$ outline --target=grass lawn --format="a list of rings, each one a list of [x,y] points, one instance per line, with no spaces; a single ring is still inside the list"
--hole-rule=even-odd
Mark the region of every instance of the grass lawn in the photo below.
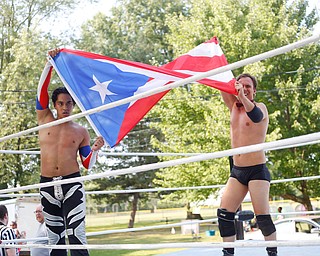
[[[207,236],[206,232],[208,229],[217,231],[217,226],[207,223],[202,223],[200,226],[199,238],[194,238],[191,234],[183,235],[180,227],[175,227],[175,234],[171,234],[171,228],[158,229],[142,231],[109,234],[100,236],[88,237],[88,244],[146,244],[173,243],[216,242],[221,241],[220,237],[216,231],[216,236]],[[87,216],[87,232],[92,232],[106,230],[122,229],[127,228],[129,218],[129,214],[123,214],[116,216],[109,214],[99,214],[97,215]],[[167,212],[165,219],[163,213],[158,214],[140,213],[140,216],[135,223],[135,228],[168,224],[181,222],[184,218],[180,216],[181,213],[184,217],[184,211],[182,208],[181,212],[176,210],[171,213]],[[183,249],[174,249],[137,250],[90,250],[90,256],[140,256],[157,255],[177,251]]]
[[[88,237],[88,243],[91,244],[146,244],[169,243],[194,242],[214,242],[221,241],[219,236],[207,236],[205,231],[208,230],[206,225],[200,225],[200,231],[199,238],[193,238],[191,234],[186,235],[182,235],[180,228],[175,228],[176,233],[171,235],[171,229],[162,229],[143,231],[111,234],[93,237]],[[162,254],[164,253],[176,251],[182,249],[156,249],[154,250],[91,250],[90,255],[95,256],[109,255],[114,256],[126,255],[127,256],[142,256]]]

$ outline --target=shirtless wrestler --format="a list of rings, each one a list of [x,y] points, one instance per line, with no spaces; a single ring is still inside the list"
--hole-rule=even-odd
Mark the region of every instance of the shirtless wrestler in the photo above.
[[[40,130],[39,135],[41,154],[41,183],[51,181],[71,178],[80,176],[77,154],[79,153],[84,167],[90,169],[94,164],[97,158],[98,150],[104,145],[104,141],[102,137],[97,137],[91,149],[90,144],[90,138],[87,129],[72,121],[68,121],[59,125]],[[70,244],[86,244],[85,225],[86,205],[84,188],[82,182],[75,182],[66,184],[47,187],[40,189],[41,199],[50,244],[65,244],[65,236],[67,235]],[[66,88],[60,87],[53,91],[52,96],[53,107],[58,111],[56,119],[49,107],[49,100],[48,89],[52,68],[51,64],[47,62],[46,66],[41,76],[37,94],[37,105],[36,103],[38,125],[40,125],[51,122],[55,120],[70,116],[72,113],[75,103]],[[53,249],[50,253],[51,256],[66,256],[68,251]],[[71,256],[85,255],[89,255],[88,250],[70,250]],[[49,55],[53,57],[58,54],[59,49],[49,51]]]
[[[270,173],[266,166],[266,160],[264,151],[260,151],[251,153],[235,155],[233,157],[234,164],[224,192],[221,201],[220,207],[217,212],[220,234],[224,242],[234,242],[236,233],[234,220],[236,212],[247,193],[249,191],[251,198],[254,211],[259,227],[267,241],[272,240],[276,240],[276,230],[269,212],[269,203]],[[235,87],[238,93],[237,97],[231,94],[221,92],[223,100],[230,111],[231,119],[231,146],[234,148],[256,144],[265,142],[266,135],[269,121],[267,107],[262,103],[258,103],[254,101],[257,84],[256,78],[248,74],[241,74],[236,80]],[[267,247],[267,252],[269,256],[277,256],[277,247]],[[234,248],[223,248],[224,256],[234,255]]]

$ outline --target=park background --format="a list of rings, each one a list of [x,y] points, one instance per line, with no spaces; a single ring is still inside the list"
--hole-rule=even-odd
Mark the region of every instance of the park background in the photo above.
[[[0,2],[1,17],[0,26],[0,138],[36,126],[35,99],[38,81],[44,65],[47,51],[58,46],[79,49],[104,55],[159,66],[167,63],[214,36],[218,37],[222,49],[229,64],[297,41],[319,32],[319,2],[299,0],[287,1],[272,0],[264,1],[251,0],[241,1],[177,0],[173,1],[135,0],[110,1],[108,10],[97,13],[88,20],[72,16],[75,8],[85,8],[100,1],[55,0],[49,1],[11,1]],[[135,156],[103,156],[92,170],[80,170],[87,175],[174,159],[178,156],[159,156],[158,152],[183,153],[205,153],[230,149],[229,132],[229,114],[217,90],[198,84],[188,84],[171,91],[150,111],[124,139],[121,143],[112,149],[105,147],[103,151],[114,153],[136,153]],[[271,141],[318,132],[320,127],[319,42],[288,53],[243,67],[233,71],[235,76],[243,72],[250,72],[258,78],[257,100],[265,103],[269,109],[270,120],[267,141]],[[222,158],[141,173],[110,177],[84,183],[87,191],[103,191],[157,188],[174,188],[224,184],[229,174],[228,158]],[[187,213],[193,203],[202,202],[211,196],[218,197],[219,189],[191,189],[149,193],[132,193],[93,195],[88,202],[88,225],[90,221],[91,210],[102,216],[95,206],[126,205],[130,215],[123,226],[137,227],[137,211],[147,205],[152,208],[153,202],[160,202],[169,208],[182,207]],[[268,160],[267,164],[274,180],[316,176],[320,175],[319,158],[319,143],[266,152]],[[3,151],[0,155],[0,189],[39,183],[39,154],[7,154]],[[303,206],[306,210],[315,210],[311,200],[320,196],[319,182],[316,178],[271,185],[270,200],[289,200]],[[37,133],[27,135],[0,143],[1,150],[33,151],[39,149]],[[49,91],[62,84],[59,78],[54,76]],[[89,128],[93,140],[95,135],[84,118],[76,121]],[[74,21],[68,24],[63,20],[68,15]],[[153,152],[154,156],[143,156],[144,152]],[[38,190],[29,190],[20,193],[34,193]],[[110,219],[104,219],[109,229]],[[178,219],[184,218],[182,212]],[[309,2],[314,8],[308,7]]]

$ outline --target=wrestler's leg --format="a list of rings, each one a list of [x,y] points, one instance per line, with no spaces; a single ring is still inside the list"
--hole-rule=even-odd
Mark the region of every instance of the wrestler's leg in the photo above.
[[[269,196],[270,184],[268,181],[264,180],[251,180],[248,185],[248,187],[253,207],[254,211],[256,215],[264,214],[268,214],[270,213],[269,202]]]
[[[236,178],[230,177],[227,183],[222,196],[221,201],[220,207],[220,211],[226,211],[226,213],[221,212],[224,216],[225,214],[227,218],[236,212],[248,191],[248,187],[240,183]],[[218,218],[220,229],[220,234],[224,233],[223,228],[233,229],[231,231],[234,235],[228,236],[222,236],[223,242],[231,242],[235,241],[235,229],[234,222],[231,227],[231,220],[226,220],[227,222],[218,216]],[[225,255],[234,255],[234,248],[224,248]],[[229,232],[224,232],[227,234]],[[229,226],[228,224],[229,221]]]
[[[249,182],[249,190],[255,214],[256,214],[258,223],[260,222],[260,230],[264,233],[264,237],[266,241],[271,241],[276,240],[276,235],[275,228],[270,216],[269,201],[269,197],[270,183],[265,180],[253,180]],[[270,248],[267,248],[269,255],[277,255],[276,253],[277,249],[274,247]],[[276,254],[269,254],[274,252]]]
[[[48,233],[49,244],[54,244],[65,245],[65,228],[63,215],[62,206],[61,202],[54,197],[54,191],[53,187],[47,187],[45,188],[41,188],[40,191],[41,199],[41,203],[43,207],[43,212],[46,225]],[[62,250],[52,249],[50,252],[50,256],[67,256],[67,250]]]
[[[223,192],[221,200],[220,207],[221,208],[225,209],[231,212],[236,212],[237,210],[240,206],[248,191],[248,187],[242,184],[236,179],[232,177],[230,177]]]
[[[66,220],[66,224],[68,239],[70,244],[87,244],[85,230],[85,221],[86,209],[85,192],[82,183],[75,183],[71,184],[66,184],[64,187],[65,194],[64,205],[64,215]],[[80,250],[70,250],[72,256],[85,256],[89,255],[88,250],[84,249]]]

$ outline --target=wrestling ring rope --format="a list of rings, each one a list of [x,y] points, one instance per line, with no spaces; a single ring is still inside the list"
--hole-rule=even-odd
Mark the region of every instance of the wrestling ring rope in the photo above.
[[[51,245],[29,244],[16,245],[8,244],[0,244],[0,248],[39,248],[62,249],[78,249],[101,250],[148,250],[168,248],[219,248],[228,247],[232,248],[255,247],[292,247],[319,246],[319,241],[301,240],[298,241],[243,241],[245,242],[238,241],[234,242],[212,243],[205,242],[187,243],[170,243],[148,244],[98,244],[76,245]]]
[[[187,190],[200,189],[204,189],[221,188],[225,187],[225,184],[219,184],[215,185],[197,186],[190,187],[186,187],[166,188],[160,188],[162,187],[157,188],[139,189],[124,190],[92,191],[86,191],[85,194],[88,195],[94,195],[115,194],[119,194],[138,193],[155,192],[168,191]],[[282,183],[300,181],[306,181],[311,180],[320,179],[320,175],[317,176],[301,177],[287,179],[277,180],[273,180],[270,182],[271,184]],[[0,194],[0,198],[13,197],[25,197],[40,196],[40,194],[38,193],[28,193],[24,194]]]
[[[92,174],[84,176],[62,180],[49,182],[38,184],[28,185],[19,187],[4,189],[0,190],[0,194],[10,193],[19,191],[24,190],[35,189],[55,185],[66,184],[72,182],[79,182],[107,177],[117,176],[132,173],[138,173],[163,168],[195,162],[219,158],[233,155],[238,154],[242,154],[265,150],[269,150],[274,147],[294,144],[303,143],[320,139],[320,132],[312,133],[313,134],[304,135],[292,138],[284,139],[276,141],[257,144],[216,152],[203,154],[191,157],[173,160],[157,163],[127,168],[95,174]]]
[[[130,153],[126,152],[122,153],[114,152],[98,152],[99,156],[194,156],[202,154],[206,154],[204,153],[160,153],[162,152],[154,153],[146,153],[142,152]],[[5,154],[23,154],[27,155],[40,154],[40,151],[19,150],[0,150],[0,153]],[[294,147],[298,147],[307,145],[311,145],[320,143],[320,140],[315,140],[317,141],[313,141],[304,143],[293,144],[286,146],[281,146],[274,148],[268,149],[271,150],[277,150],[289,148]]]

